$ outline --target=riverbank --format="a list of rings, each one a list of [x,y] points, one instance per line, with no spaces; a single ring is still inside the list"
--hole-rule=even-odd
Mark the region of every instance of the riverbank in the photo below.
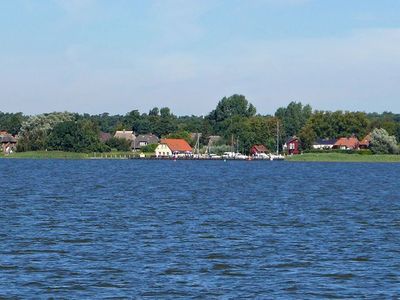
[[[286,159],[287,161],[298,162],[370,162],[381,163],[388,162],[386,163],[393,162],[400,162],[400,155],[361,155],[356,153],[352,154],[340,153],[306,153],[299,155],[291,156],[287,156]]]
[[[137,153],[127,152],[92,153],[80,153],[56,151],[30,151],[28,152],[19,152],[8,155],[0,154],[0,158],[13,159],[128,159],[139,158]],[[290,156],[286,156],[284,160],[291,162],[368,162],[383,163],[400,162],[400,155],[367,155],[339,153],[306,153],[300,155]],[[146,159],[150,159],[153,153],[146,153]]]
[[[0,154],[0,158],[19,159],[94,159],[98,158],[111,159],[124,159],[131,158],[135,155],[131,152],[120,152],[98,153],[78,153],[74,152],[52,151],[29,151],[27,152],[19,152],[13,153],[9,155]]]

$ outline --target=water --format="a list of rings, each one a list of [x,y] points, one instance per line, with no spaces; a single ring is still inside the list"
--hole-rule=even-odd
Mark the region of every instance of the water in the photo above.
[[[0,160],[2,191],[0,217],[0,298],[152,298],[172,299],[181,298],[230,299],[247,298],[270,299],[361,299],[397,299],[400,295],[400,201],[399,184],[400,164],[252,162],[194,161],[126,161]]]

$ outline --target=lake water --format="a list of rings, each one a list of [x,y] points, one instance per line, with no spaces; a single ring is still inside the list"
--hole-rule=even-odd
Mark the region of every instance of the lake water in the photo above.
[[[2,190],[0,216],[0,298],[106,298],[110,299],[139,298],[186,299],[191,298],[220,299],[254,298],[263,299],[397,299],[400,295],[400,199],[399,186],[400,164],[253,162],[98,160],[87,161],[39,160],[0,160]]]

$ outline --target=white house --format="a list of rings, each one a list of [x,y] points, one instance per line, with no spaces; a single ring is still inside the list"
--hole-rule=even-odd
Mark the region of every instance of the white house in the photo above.
[[[161,157],[172,156],[172,151],[168,146],[167,144],[163,143],[157,146],[155,150],[155,153],[157,157]]]
[[[192,149],[190,145],[183,139],[161,139],[160,143],[157,147],[155,151],[156,156],[158,157],[162,157],[176,155],[188,155],[192,154]]]
[[[333,148],[333,147],[337,141],[336,139],[318,139],[318,140],[314,142],[312,146],[314,148],[312,149],[323,150],[328,150]]]

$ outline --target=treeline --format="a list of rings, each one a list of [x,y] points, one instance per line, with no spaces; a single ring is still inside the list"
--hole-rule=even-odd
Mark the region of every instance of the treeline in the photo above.
[[[141,113],[137,110],[131,111],[124,115],[111,115],[107,113],[97,115],[70,113],[49,113],[32,116],[27,116],[20,113],[0,113],[0,129],[19,136],[18,151],[39,150],[59,150],[81,152],[100,152],[109,151],[116,145],[101,143],[100,132],[105,132],[113,135],[116,130],[132,130],[137,134],[152,133],[160,137],[183,137],[193,144],[190,133],[201,133],[200,145],[207,145],[209,137],[215,135],[221,136],[219,143],[230,145],[234,143],[234,147],[247,154],[252,144],[264,144],[270,149],[276,149],[277,132],[279,131],[280,148],[285,139],[295,135],[300,138],[303,151],[309,149],[317,138],[330,139],[355,135],[360,140],[375,128],[382,128],[399,140],[400,136],[400,115],[387,112],[381,114],[373,113],[338,111],[314,111],[310,105],[304,105],[299,102],[291,102],[288,106],[279,108],[274,115],[265,115],[257,114],[256,108],[242,95],[234,95],[220,100],[215,109],[205,116],[175,116],[169,108],[153,108],[147,113]],[[130,146],[125,143],[125,148]]]

